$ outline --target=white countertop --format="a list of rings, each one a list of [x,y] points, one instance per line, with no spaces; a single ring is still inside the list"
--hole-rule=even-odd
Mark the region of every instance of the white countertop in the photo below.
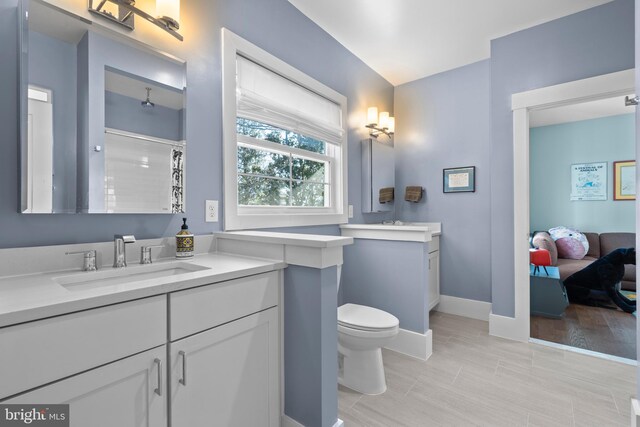
[[[380,240],[402,241],[423,242],[428,242],[437,236],[441,236],[441,223],[400,222],[392,224],[383,224],[379,223],[371,224],[350,224],[340,225],[342,235],[356,238]]]
[[[285,268],[286,264],[280,261],[254,258],[218,253],[199,254],[189,260],[164,259],[154,262],[153,266],[178,262],[192,264],[206,269],[176,275],[129,282],[125,284],[107,285],[93,288],[69,290],[57,283],[55,279],[62,277],[73,280],[77,275],[79,280],[90,279],[92,274],[100,274],[111,267],[105,268],[97,272],[84,272],[80,269],[5,277],[0,277],[0,327],[102,306],[161,294]],[[126,267],[128,275],[144,271],[146,265],[137,264]]]
[[[319,248],[325,248],[349,245],[353,243],[353,239],[349,237],[326,235],[316,235],[276,232],[254,231],[234,231],[230,232],[226,232],[214,233],[217,238],[268,243],[283,244],[287,245],[300,246]]]

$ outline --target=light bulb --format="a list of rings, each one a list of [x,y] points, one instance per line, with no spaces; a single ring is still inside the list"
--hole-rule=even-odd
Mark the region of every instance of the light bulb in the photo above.
[[[394,133],[395,131],[395,118],[393,117],[389,117],[388,122],[388,132],[390,133]]]

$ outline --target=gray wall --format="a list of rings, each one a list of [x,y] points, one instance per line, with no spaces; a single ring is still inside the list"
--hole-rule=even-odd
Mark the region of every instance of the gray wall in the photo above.
[[[483,301],[491,301],[490,253],[490,178],[490,61],[486,60],[396,87],[394,108],[398,119],[397,132],[395,136],[396,160],[396,189],[402,195],[406,185],[421,185],[426,191],[424,199],[416,204],[406,202],[400,196],[396,201],[397,217],[409,221],[442,222],[441,251],[441,294]],[[443,194],[442,168],[476,166],[476,193]]]
[[[28,40],[30,65],[28,71],[29,83],[52,91],[54,144],[53,159],[53,184],[55,189],[53,193],[53,212],[75,212],[76,166],[76,89],[77,85],[76,72],[76,46],[37,32],[31,31]]]
[[[491,160],[491,219],[489,223],[480,223],[479,227],[491,226],[492,311],[495,315],[514,316],[513,209],[513,165],[511,95],[520,92],[623,70],[634,68],[634,0],[616,0],[612,2],[491,41],[491,119],[492,141],[490,150]]]
[[[314,427],[332,427],[337,419],[337,377],[338,373],[337,356],[337,312],[336,289],[337,271],[336,266],[320,269],[291,265],[284,270],[285,291],[284,296],[284,346],[285,414],[305,426]]]
[[[366,219],[360,213],[360,140],[368,136],[363,127],[367,106],[373,105],[393,111],[393,87],[285,0],[193,0],[180,4],[184,23],[185,41],[174,51],[166,49],[187,61],[187,137],[188,141],[186,207],[190,228],[196,233],[206,233],[219,230],[222,223],[205,223],[203,210],[205,199],[222,200],[222,161],[220,29],[224,26],[348,97],[349,185],[350,203],[354,204],[355,222]],[[22,215],[18,214],[19,192],[18,120],[17,17],[17,0],[1,0],[0,5],[0,51],[3,59],[0,64],[0,120],[4,149],[0,164],[1,190],[0,223],[4,232],[0,247],[14,247],[112,240],[114,233],[131,233],[142,239],[173,235],[179,228],[182,215]],[[86,14],[86,1],[77,0],[77,11]],[[171,38],[155,28],[159,39]],[[368,221],[381,221],[383,217],[374,214]],[[335,227],[325,227],[330,232],[335,232]]]
[[[149,136],[177,141],[182,140],[182,124],[183,110],[177,110],[156,104],[153,109],[141,107],[141,101],[144,97],[138,98],[134,98],[107,91],[105,94],[105,126],[111,128]]]
[[[424,334],[429,328],[428,304],[428,281],[427,244],[416,242],[389,241],[366,239],[355,239],[353,245],[343,247],[344,263],[342,267],[340,294],[340,303],[354,303],[377,308],[389,312],[400,320],[400,328]]]
[[[544,230],[561,225],[570,226],[582,231],[601,232],[635,232],[635,202],[627,200],[617,201],[613,200],[614,174],[614,161],[635,159],[635,114],[621,115],[561,124],[531,128],[530,133],[530,205],[531,231]],[[570,168],[573,163],[607,162],[607,201],[570,201],[571,175]]]

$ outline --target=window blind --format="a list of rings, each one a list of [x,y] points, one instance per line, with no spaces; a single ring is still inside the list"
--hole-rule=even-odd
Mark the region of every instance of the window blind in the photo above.
[[[341,107],[337,104],[241,56],[236,56],[237,88],[237,116],[269,124],[338,145],[342,142],[343,130]]]

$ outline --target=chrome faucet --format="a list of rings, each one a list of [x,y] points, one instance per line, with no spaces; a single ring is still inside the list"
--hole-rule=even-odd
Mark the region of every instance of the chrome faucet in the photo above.
[[[122,268],[127,266],[126,257],[126,244],[135,243],[135,236],[131,235],[114,235],[114,268]]]

